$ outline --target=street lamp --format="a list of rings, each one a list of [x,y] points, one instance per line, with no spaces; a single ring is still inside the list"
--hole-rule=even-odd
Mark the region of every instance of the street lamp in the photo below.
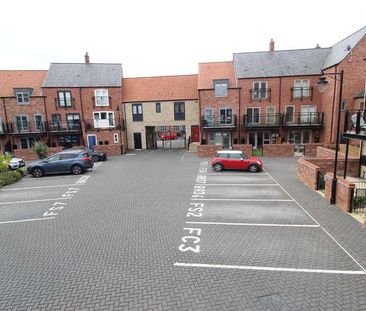
[[[317,83],[318,92],[322,93],[326,90],[328,83],[326,79],[325,75],[329,76],[340,82],[340,86],[338,104],[337,124],[336,139],[336,147],[334,165],[333,170],[333,174],[331,191],[330,204],[336,204],[336,197],[337,177],[337,173],[338,151],[339,147],[340,125],[341,112],[342,100],[343,78],[343,70],[339,71],[341,72],[325,73],[322,70],[322,75]]]

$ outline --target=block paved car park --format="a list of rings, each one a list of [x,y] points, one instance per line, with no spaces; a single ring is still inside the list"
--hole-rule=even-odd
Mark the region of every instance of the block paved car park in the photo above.
[[[254,174],[247,172],[214,172],[209,165],[209,159],[202,160],[183,150],[133,152],[123,157],[114,157],[89,174],[78,176],[66,175],[36,179],[27,178],[19,183],[0,190],[0,202],[35,201],[22,204],[0,204],[0,230],[2,250],[0,257],[1,310],[42,310],[59,309],[84,310],[278,310],[366,310],[364,290],[366,283],[366,233],[361,225],[297,181],[295,159],[264,159],[265,171]],[[37,201],[32,191],[39,193],[46,200],[64,197],[68,207],[59,209],[62,205],[53,208],[54,201]],[[43,218],[44,213],[50,213],[45,221],[9,222],[15,220]],[[67,192],[69,188],[79,188],[78,193]],[[78,178],[86,179],[82,185],[77,184]],[[25,188],[21,195],[16,188]]]

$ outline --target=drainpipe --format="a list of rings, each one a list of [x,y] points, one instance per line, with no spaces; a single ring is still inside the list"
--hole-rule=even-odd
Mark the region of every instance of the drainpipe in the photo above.
[[[11,135],[9,135],[9,133],[8,118],[6,108],[5,99],[6,98],[2,97],[4,111],[5,119],[5,126],[9,137],[10,145],[10,151],[13,152],[13,139]],[[4,129],[5,131],[5,128]]]
[[[118,113],[118,122],[119,126],[120,138],[120,145],[121,155],[123,155],[123,151],[122,136],[122,126],[121,121],[120,108],[118,105],[117,109]]]
[[[240,146],[241,142],[241,123],[240,123],[242,119],[241,116],[241,109],[240,111],[241,103],[241,88],[239,88],[239,102],[238,123],[239,132],[238,137],[238,143]]]
[[[45,116],[46,127],[45,128],[46,131],[47,143],[50,143],[50,134],[48,124],[49,126],[48,117],[46,102],[46,96],[43,96],[43,100]]]
[[[128,147],[128,128],[127,123],[126,110],[125,103],[122,103],[123,109],[123,114],[125,118],[125,134],[126,144],[126,148],[125,148],[127,151]]]
[[[85,131],[85,127],[84,120],[85,122],[84,115],[83,107],[82,96],[82,89],[83,88],[79,87],[79,94],[81,109],[81,124],[82,136],[81,134],[82,138],[82,145],[85,146],[85,141],[84,137]]]
[[[199,121],[200,137],[200,145],[202,141],[202,124],[201,119],[202,121],[201,108],[201,97],[200,90],[198,90],[198,94],[199,108]]]
[[[281,108],[282,92],[282,77],[280,77],[279,80],[279,102],[278,100],[279,106],[279,112],[278,110],[279,115],[279,119],[280,127],[277,134],[277,135],[281,134],[279,132],[281,129],[282,122],[281,117]],[[276,140],[276,144],[278,140],[276,136],[275,135]]]

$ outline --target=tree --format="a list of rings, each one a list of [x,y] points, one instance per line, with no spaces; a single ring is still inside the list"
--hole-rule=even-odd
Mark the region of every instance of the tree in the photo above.
[[[48,150],[48,146],[42,142],[40,141],[35,141],[32,146],[32,150],[36,153],[39,159],[42,159],[47,157]]]

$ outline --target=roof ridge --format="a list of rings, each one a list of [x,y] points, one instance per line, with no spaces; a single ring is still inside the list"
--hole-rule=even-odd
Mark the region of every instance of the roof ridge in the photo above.
[[[357,33],[366,28],[366,26],[364,26],[346,37],[345,37],[334,44],[333,44],[331,48],[332,48],[336,45],[347,39],[352,37],[353,36]]]
[[[183,75],[171,75],[155,76],[151,76],[135,77],[124,77],[121,79],[135,79],[152,78],[156,78],[173,77],[183,77],[194,76],[198,76],[198,74],[185,74]]]
[[[246,54],[263,53],[271,53],[276,54],[278,52],[282,52],[297,51],[314,50],[325,50],[333,48],[331,47],[326,47],[324,48],[312,48],[294,49],[276,50],[272,52],[270,51],[261,51],[243,52],[239,52],[233,53],[233,55],[240,54]]]

